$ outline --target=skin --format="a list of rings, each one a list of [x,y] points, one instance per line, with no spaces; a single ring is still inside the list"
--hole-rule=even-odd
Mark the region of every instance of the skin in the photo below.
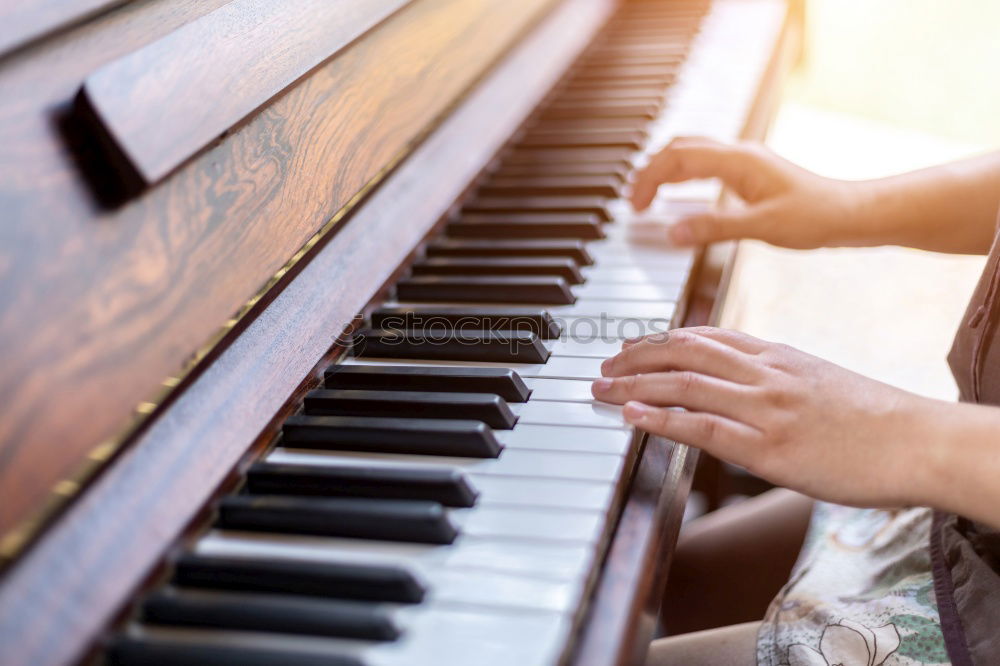
[[[679,330],[625,342],[622,351],[605,362],[592,394],[600,400],[625,405],[625,419],[640,428],[697,447],[775,483],[823,500],[864,507],[932,506],[1000,527],[1000,408],[947,402],[924,398],[865,377],[798,350],[733,331],[704,327]],[[1000,196],[1000,153],[881,180],[850,182],[822,178],[788,162],[756,144],[725,145],[703,138],[680,138],[661,152],[635,180],[631,202],[639,210],[649,205],[659,184],[717,176],[743,200],[740,204],[679,222],[671,232],[675,244],[697,244],[730,238],[755,238],[791,248],[896,244],[955,253],[986,253],[990,248]]]

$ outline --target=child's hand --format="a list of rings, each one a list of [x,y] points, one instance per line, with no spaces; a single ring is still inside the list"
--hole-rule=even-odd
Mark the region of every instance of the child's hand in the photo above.
[[[675,330],[626,343],[622,351],[601,366],[605,378],[594,382],[593,395],[600,400],[625,405],[625,419],[643,430],[703,449],[713,455],[742,466],[765,479],[824,500],[866,506],[896,506],[919,502],[924,496],[923,477],[929,473],[926,457],[927,415],[934,412],[931,401],[865,377],[785,345],[770,343],[733,331],[705,327]]]
[[[718,178],[746,204],[732,204],[723,209],[682,220],[670,230],[671,240],[677,245],[694,245],[729,239],[748,238],[760,239],[779,246],[802,249],[833,245],[851,245],[864,244],[865,225],[860,222],[860,210],[866,205],[867,189],[866,183],[834,180],[818,176],[779,157],[762,145],[750,143],[727,145],[710,139],[685,137],[675,139],[638,174],[632,188],[631,203],[637,211],[648,207],[660,185],[704,178]]]

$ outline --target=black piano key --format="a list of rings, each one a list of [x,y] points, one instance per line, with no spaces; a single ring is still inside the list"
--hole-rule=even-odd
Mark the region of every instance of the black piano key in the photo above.
[[[497,458],[502,450],[490,427],[478,420],[453,420],[353,417],[311,416],[298,414],[291,416],[283,423],[281,445],[286,447],[314,449],[407,454],[452,456],[478,458]]]
[[[450,237],[465,239],[474,238],[511,239],[568,239],[597,240],[605,237],[600,218],[589,213],[535,214],[499,213],[494,215],[469,215],[453,222],[448,225],[446,232]]]
[[[612,74],[603,74],[599,72],[579,72],[567,81],[567,89],[571,90],[577,87],[597,87],[607,89],[629,89],[646,87],[660,89],[662,93],[673,81],[675,74],[668,71],[654,75],[617,78]]]
[[[590,81],[567,81],[553,103],[566,104],[572,102],[611,102],[639,104],[664,104],[665,87],[658,85],[637,85],[631,81],[619,86],[608,86]]]
[[[582,69],[590,70],[603,68],[628,67],[644,68],[640,70],[631,70],[649,73],[667,70],[676,71],[686,58],[690,50],[688,44],[666,44],[652,52],[637,52],[628,48],[620,49],[613,47],[606,47],[583,58],[578,66]]]
[[[533,240],[463,240],[446,238],[433,242],[426,247],[425,252],[428,257],[448,257],[539,256],[554,256],[571,258],[580,266],[593,265],[593,259],[587,251],[584,243],[579,241],[551,239]]]
[[[364,666],[363,662],[356,656],[328,651],[319,652],[289,651],[251,646],[242,646],[231,643],[147,637],[130,637],[124,636],[117,639],[107,650],[105,663],[109,666],[232,666],[236,664],[243,666]]]
[[[609,54],[628,52],[673,53],[677,64],[683,64],[684,58],[679,55],[686,56],[692,36],[687,28],[680,29],[636,31],[622,32],[594,51],[598,53]]]
[[[550,354],[537,335],[528,331],[455,330],[451,331],[429,330],[414,330],[400,331],[369,329],[356,334],[353,343],[353,353],[359,357],[511,363],[545,363]]]
[[[568,84],[553,102],[553,106],[574,104],[607,105],[615,104],[622,105],[651,105],[658,109],[662,106],[664,99],[664,90],[658,87],[624,86],[611,88],[593,84]]]
[[[576,262],[571,259],[546,257],[540,258],[469,258],[426,258],[412,267],[412,275],[551,275],[561,277],[570,284],[582,284],[584,279]]]
[[[653,37],[640,35],[635,35],[627,39],[623,38],[615,44],[615,48],[613,52],[620,53],[626,52],[637,53],[661,53],[667,49],[676,48],[678,43],[669,41],[671,37],[662,35]]]
[[[479,195],[485,197],[532,196],[589,195],[612,198],[620,197],[621,181],[611,176],[601,175],[579,176],[554,175],[539,177],[511,177],[501,178],[495,177],[479,188]],[[549,128],[543,128],[547,133]]]
[[[462,393],[430,391],[331,389],[316,389],[308,393],[304,400],[304,413],[311,415],[352,416],[390,416],[406,418],[466,419],[479,420],[496,429],[512,429],[517,420],[507,404],[499,395],[487,393]]]
[[[541,118],[533,125],[531,129],[547,132],[559,132],[568,133],[601,130],[610,130],[614,131],[638,129],[642,129],[648,125],[648,119],[642,116],[634,116],[630,117],[606,118],[600,117],[552,120]],[[494,174],[493,180],[499,178],[499,174]],[[559,173],[558,177],[569,177]]]
[[[635,28],[645,28],[654,27],[661,30],[671,30],[679,28],[690,30],[697,28],[707,3],[694,2],[689,6],[682,7],[671,4],[655,10],[641,4],[631,6],[618,13],[606,27],[610,29]]]
[[[552,164],[590,162],[622,161],[631,164],[634,151],[620,147],[618,148],[573,148],[551,149],[515,149],[504,158],[508,164]]]
[[[612,131],[590,131],[573,133],[532,130],[520,141],[519,146],[527,148],[596,147],[621,147],[633,150],[640,150],[644,144],[646,136],[644,132],[634,130]]]
[[[694,34],[695,25],[691,23],[680,22],[674,25],[659,27],[652,26],[641,28],[633,28],[610,30],[605,33],[606,39],[617,46],[626,46],[639,45],[654,48],[661,47],[665,44],[676,44],[689,39]]]
[[[614,178],[620,183],[625,183],[631,170],[631,165],[626,162],[584,162],[563,164],[556,167],[551,165],[513,164],[503,164],[492,176],[497,179],[510,178],[564,176],[602,175]],[[563,123],[592,122],[593,118],[582,118],[578,119],[564,119]]]
[[[547,311],[525,308],[484,308],[460,306],[418,307],[383,307],[373,312],[371,318],[372,328],[397,331],[415,329],[419,330],[500,331],[525,331],[533,333],[543,340],[559,339],[561,328]],[[509,394],[515,392],[502,386],[493,392],[512,400]],[[428,373],[442,372],[445,368],[429,368]],[[447,388],[452,380],[443,376],[442,381]],[[458,368],[448,369],[456,373],[464,369]],[[522,394],[522,390],[517,387],[516,394]],[[504,370],[490,367],[490,371]],[[520,378],[513,374],[519,383]]]
[[[608,62],[618,59],[642,58],[657,59],[665,59],[674,63],[678,58],[682,61],[689,51],[687,44],[665,42],[659,45],[623,43],[613,45],[605,45],[589,51],[585,62],[595,63]]]
[[[352,601],[307,598],[266,594],[254,594],[181,589],[167,589],[152,593],[142,605],[142,621],[148,624],[224,629],[363,639],[378,641],[391,641],[399,638],[400,630],[383,605]]]
[[[660,104],[647,102],[639,102],[609,103],[581,101],[577,103],[558,103],[548,106],[541,118],[545,120],[607,118],[642,116],[649,120],[655,119]]]
[[[325,370],[325,388],[332,389],[392,390],[481,393],[495,394],[510,402],[526,402],[531,392],[517,373],[513,370],[502,368],[403,366],[372,366],[335,364]],[[395,315],[396,321],[403,325],[396,327],[392,326],[393,315],[382,309],[380,316],[373,315],[373,325],[378,328],[426,328],[434,325],[426,320],[436,318],[439,325],[451,325],[448,319],[417,315],[411,310]],[[466,314],[467,318],[475,322],[477,330],[483,330],[482,318]],[[509,318],[505,329],[517,330],[521,327],[512,326]]]
[[[582,61],[589,66],[644,66],[677,67],[677,63],[683,62],[688,52],[687,48],[661,50],[655,53],[645,53],[630,51],[617,52],[611,51],[589,56]]]
[[[180,586],[325,597],[331,598],[406,603],[421,603],[425,593],[423,585],[410,571],[398,566],[359,564],[297,560],[264,559],[188,554],[181,555],[177,562],[173,579],[174,583]]]
[[[662,79],[667,82],[673,79],[677,71],[676,67],[657,65],[648,65],[634,64],[628,65],[602,63],[585,65],[573,71],[573,78],[578,81],[593,78],[597,79],[612,78],[624,79],[649,77]],[[680,63],[680,57],[676,62]]]
[[[449,519],[447,512],[441,504],[428,501],[361,498],[343,498],[243,495],[229,495],[219,502],[217,526],[227,529],[321,536],[451,545],[459,532]]]
[[[253,494],[337,497],[361,497],[406,500],[421,500],[437,502],[449,507],[472,507],[478,495],[463,472],[452,467],[430,468],[401,468],[364,467],[353,465],[322,466],[259,462],[251,466],[247,473],[247,490]]]
[[[623,97],[634,97],[637,90],[648,90],[653,95],[664,96],[669,87],[667,82],[661,79],[649,77],[622,79],[607,78],[601,79],[595,77],[577,78],[573,77],[564,84],[562,95],[569,91],[584,90],[620,91]]]
[[[554,305],[571,304],[576,301],[568,283],[560,277],[543,276],[529,277],[463,277],[441,276],[414,276],[399,281],[396,286],[396,293],[399,300],[410,301],[548,304]]]
[[[606,222],[612,219],[606,208],[608,202],[606,198],[593,196],[525,197],[512,196],[508,197],[479,198],[463,207],[464,212],[473,217],[477,214],[513,214],[518,213],[541,214],[565,214],[580,213],[593,215]],[[600,148],[605,146],[596,145],[591,147]]]

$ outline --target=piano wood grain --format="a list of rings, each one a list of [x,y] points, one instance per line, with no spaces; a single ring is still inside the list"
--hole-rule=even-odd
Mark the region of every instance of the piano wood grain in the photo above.
[[[85,175],[94,171],[85,146],[68,144],[61,116],[84,77],[102,64],[194,20],[219,5],[221,0],[160,1],[127,5],[69,33],[17,54],[0,67],[0,146],[0,198],[5,212],[0,230],[0,356],[5,360],[0,382],[0,486],[5,490],[0,509],[0,547],[8,556],[34,524],[38,511],[75,493],[86,474],[104,462],[123,437],[154,410],[157,403],[226,331],[293,256],[326,224],[394,166],[550,5],[530,0],[488,4],[475,0],[421,0],[403,9],[143,196],[113,209],[103,206]]]
[[[92,122],[92,131],[101,134],[109,157],[126,178],[147,186],[162,178],[287,87],[412,0],[298,0],[288,3],[275,3],[268,0],[235,0],[155,41],[106,64],[85,79],[78,101],[84,116]]]

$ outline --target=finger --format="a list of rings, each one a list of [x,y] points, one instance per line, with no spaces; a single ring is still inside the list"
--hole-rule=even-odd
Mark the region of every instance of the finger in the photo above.
[[[668,232],[670,241],[679,247],[702,245],[720,241],[748,238],[752,239],[769,240],[773,225],[774,215],[773,206],[761,204],[751,206],[722,208],[683,218],[671,226]]]
[[[601,367],[602,375],[608,377],[623,376],[675,370],[690,371],[739,383],[750,383],[760,375],[757,361],[751,356],[721,342],[682,329],[648,336],[637,342],[624,348],[619,353],[605,361]]]
[[[739,465],[748,466],[760,437],[760,432],[752,427],[718,415],[653,407],[639,402],[628,402],[623,411],[626,421],[647,432],[705,450],[714,456]]]
[[[747,354],[756,355],[766,350],[773,344],[737,330],[706,326],[684,328],[677,331],[685,331],[711,339],[734,348]]]
[[[638,336],[634,337],[627,337],[622,340],[622,348],[624,348],[635,344],[643,340],[645,336]]]
[[[682,371],[600,378],[594,381],[592,387],[593,396],[601,401],[617,404],[625,404],[631,401],[662,407],[681,407],[691,410],[719,415],[742,421],[761,411],[751,389],[735,383],[691,372]]]
[[[636,210],[644,210],[653,199],[660,184],[680,182],[693,179],[718,178],[742,197],[750,199],[755,198],[757,187],[752,186],[760,181],[760,176],[775,175],[775,170],[766,158],[766,154],[747,144],[725,144],[710,139],[688,138],[677,138],[651,159],[650,163],[636,176],[632,188],[631,203]]]

